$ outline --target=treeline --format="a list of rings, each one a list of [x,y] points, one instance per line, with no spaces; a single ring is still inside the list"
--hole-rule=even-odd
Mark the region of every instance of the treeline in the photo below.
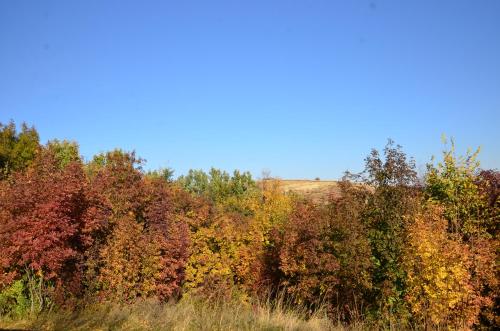
[[[429,165],[423,179],[418,178],[413,161],[390,140],[382,153],[373,150],[365,160],[365,170],[359,174],[347,174],[340,183],[341,197],[328,197],[321,203],[314,203],[306,197],[282,191],[278,180],[254,181],[249,173],[236,171],[232,175],[214,168],[208,173],[195,170],[174,180],[170,169],[145,172],[142,167],[143,161],[134,154],[118,150],[99,154],[86,163],[80,156],[77,143],[54,140],[41,146],[36,129],[23,125],[19,133],[12,123],[0,126],[0,315],[18,317],[54,308],[77,309],[96,302],[132,303],[140,299],[152,297],[162,301],[181,300],[186,297],[221,298],[251,303],[254,298],[280,296],[311,310],[325,309],[331,318],[347,323],[361,318],[381,327],[469,328],[474,327],[494,328],[499,326],[498,246],[500,175],[497,170],[480,170],[476,152],[457,158],[453,146],[444,152],[441,162]]]

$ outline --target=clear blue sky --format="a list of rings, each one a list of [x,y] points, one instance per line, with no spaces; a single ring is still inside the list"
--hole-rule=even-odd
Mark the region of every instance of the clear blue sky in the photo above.
[[[43,141],[53,138],[77,140],[85,157],[117,147],[133,150],[148,161],[148,168],[173,167],[179,175],[192,168],[248,169],[257,176],[265,169],[270,169],[272,175],[288,178],[339,178],[345,169],[360,170],[371,147],[382,148],[390,136],[410,153],[421,167],[441,150],[441,133],[454,137],[460,149],[482,145],[481,161],[484,168],[500,168],[500,0],[405,1],[271,1],[39,1],[1,0],[0,5],[0,121],[27,122],[36,125]]]

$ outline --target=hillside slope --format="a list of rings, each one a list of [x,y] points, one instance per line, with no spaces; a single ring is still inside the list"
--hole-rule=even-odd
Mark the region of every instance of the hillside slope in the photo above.
[[[319,201],[324,199],[331,195],[338,196],[340,193],[339,186],[337,181],[327,180],[281,180],[282,188],[286,192],[292,191],[306,196],[311,198],[315,201]]]

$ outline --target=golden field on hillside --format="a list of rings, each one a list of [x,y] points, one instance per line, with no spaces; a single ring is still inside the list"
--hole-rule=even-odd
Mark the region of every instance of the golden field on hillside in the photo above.
[[[281,186],[286,193],[292,191],[297,193],[311,198],[315,201],[320,201],[325,199],[331,195],[338,196],[340,193],[338,181],[328,180],[319,180],[291,179],[280,180]]]

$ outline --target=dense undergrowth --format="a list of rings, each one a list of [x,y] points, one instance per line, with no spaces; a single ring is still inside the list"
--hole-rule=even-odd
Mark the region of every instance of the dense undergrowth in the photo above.
[[[500,176],[496,170],[480,170],[476,152],[460,157],[455,155],[454,145],[444,152],[440,162],[430,164],[423,178],[417,177],[414,163],[390,140],[382,154],[374,149],[365,160],[365,170],[359,174],[348,174],[339,184],[341,197],[330,196],[319,202],[281,190],[279,180],[265,179],[256,184],[249,173],[194,170],[174,180],[170,169],[146,172],[135,154],[117,150],[97,155],[87,163],[80,157],[76,143],[55,140],[41,146],[35,129],[24,126],[19,134],[12,124],[0,127],[0,314],[1,326],[51,330],[76,329],[280,330],[377,329],[493,329],[499,327],[498,243]]]

